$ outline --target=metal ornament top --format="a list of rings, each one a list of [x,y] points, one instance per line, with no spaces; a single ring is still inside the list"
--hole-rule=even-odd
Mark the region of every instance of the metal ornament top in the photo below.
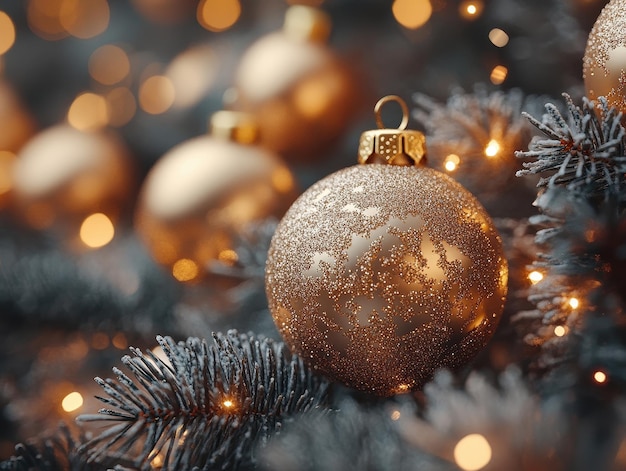
[[[359,144],[358,159],[359,164],[368,164],[372,163],[407,166],[416,165],[422,160],[426,152],[424,135],[420,131],[406,129],[409,118],[408,108],[403,99],[395,95],[389,95],[382,98],[375,104],[374,111],[377,125],[379,129],[366,131],[362,133]],[[383,105],[390,101],[395,101],[401,106],[403,115],[402,120],[398,128],[385,128],[380,115],[380,111]]]

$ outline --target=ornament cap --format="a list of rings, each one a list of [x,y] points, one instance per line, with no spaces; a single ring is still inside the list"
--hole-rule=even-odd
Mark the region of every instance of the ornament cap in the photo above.
[[[283,29],[284,33],[295,39],[315,42],[324,43],[328,40],[331,30],[331,21],[329,15],[323,11],[317,8],[303,5],[293,5],[287,9],[285,16]]]
[[[258,141],[259,135],[259,125],[250,113],[222,110],[212,114],[210,121],[210,133],[215,137],[227,139],[245,145],[252,144]]]
[[[426,150],[424,133],[414,130],[407,130],[409,115],[408,108],[403,99],[396,95],[389,95],[380,99],[375,105],[374,110],[377,125],[379,129],[366,131],[362,133],[359,144],[358,159],[359,164],[379,163],[404,166],[417,165],[425,155]],[[400,104],[403,113],[402,120],[398,128],[385,128],[380,113],[382,106],[389,101],[395,101]]]

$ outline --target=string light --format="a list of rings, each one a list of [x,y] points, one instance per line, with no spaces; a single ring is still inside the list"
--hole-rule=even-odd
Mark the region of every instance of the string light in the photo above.
[[[507,45],[509,41],[509,37],[506,32],[499,28],[494,28],[489,32],[488,36],[491,42],[497,47],[501,48]]]
[[[573,309],[577,309],[579,307],[580,303],[580,302],[577,298],[573,297],[568,300],[568,302],[569,306]]]
[[[444,163],[444,167],[446,171],[451,172],[455,171],[457,168],[460,162],[460,158],[458,155],[454,154],[450,154],[445,158]]]
[[[594,381],[595,381],[600,384],[602,384],[606,382],[608,378],[607,379],[607,375],[603,372],[599,370],[595,372],[594,371],[593,377]]]
[[[457,444],[454,449],[454,458],[458,466],[465,471],[476,471],[482,469],[490,462],[492,455],[492,449],[485,437],[479,434],[471,434],[462,438]]]
[[[392,10],[395,20],[404,27],[410,29],[417,29],[425,24],[430,19],[432,12],[432,6],[430,0],[395,0],[392,6]]]
[[[495,85],[501,84],[505,81],[508,74],[508,69],[502,65],[498,65],[492,69],[490,76],[490,81]]]
[[[535,284],[543,280],[544,276],[541,272],[534,270],[535,271],[531,271],[528,275],[528,278],[532,284]]]
[[[555,336],[559,337],[563,337],[566,333],[566,328],[563,326],[559,325],[554,328],[554,332]]]
[[[495,139],[491,139],[493,140],[490,140],[486,147],[484,152],[487,157],[495,157],[498,153],[500,150],[500,144]]]
[[[115,233],[115,229],[111,220],[104,213],[96,213],[87,217],[83,222],[80,228],[80,238],[85,245],[91,248],[99,248],[104,246],[113,240]]]
[[[83,399],[82,395],[78,392],[71,392],[63,398],[61,405],[64,411],[71,412],[76,410],[83,406]]]

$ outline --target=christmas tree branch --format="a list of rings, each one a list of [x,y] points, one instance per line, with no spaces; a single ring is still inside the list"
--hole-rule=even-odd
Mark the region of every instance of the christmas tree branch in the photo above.
[[[227,469],[254,462],[254,446],[263,442],[289,417],[325,404],[328,384],[311,374],[299,358],[288,353],[283,344],[230,331],[227,335],[215,334],[211,345],[194,337],[178,344],[168,337],[157,339],[168,359],[161,359],[153,353],[132,349],[134,357],[126,356],[122,361],[134,376],[134,380],[116,368],[117,381],[96,379],[108,396],[99,398],[108,406],[97,415],[79,416],[80,421],[106,423],[109,428],[84,445],[92,462],[124,460],[141,469],[149,469],[156,464],[173,469],[189,469],[195,466],[205,469]]]

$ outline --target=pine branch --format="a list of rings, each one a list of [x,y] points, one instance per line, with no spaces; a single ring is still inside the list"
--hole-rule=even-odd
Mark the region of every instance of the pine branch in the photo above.
[[[544,188],[560,186],[565,188],[577,197],[582,198],[595,205],[607,200],[610,196],[617,196],[621,206],[626,200],[626,138],[626,133],[621,123],[621,114],[615,109],[610,109],[605,99],[600,97],[597,104],[584,97],[582,108],[575,105],[569,95],[564,94],[567,103],[568,115],[567,120],[553,104],[546,104],[546,112],[542,122],[525,113],[531,123],[546,135],[549,139],[533,139],[528,150],[515,152],[518,157],[533,160],[522,164],[525,169],[517,172],[518,177],[534,174],[549,174],[540,180],[538,186]]]
[[[254,447],[262,444],[292,416],[325,405],[328,384],[308,371],[298,357],[289,354],[282,343],[229,331],[227,335],[214,334],[212,345],[193,337],[177,344],[169,337],[157,339],[169,359],[165,362],[149,351],[144,353],[132,348],[134,357],[126,356],[122,360],[134,376],[134,380],[115,367],[116,380],[95,378],[108,396],[98,398],[108,406],[98,414],[78,417],[81,422],[98,422],[108,424],[106,430],[83,446],[91,462],[116,460],[129,462],[134,467],[147,470],[155,466],[171,469],[231,469],[250,465],[255,462]]]

